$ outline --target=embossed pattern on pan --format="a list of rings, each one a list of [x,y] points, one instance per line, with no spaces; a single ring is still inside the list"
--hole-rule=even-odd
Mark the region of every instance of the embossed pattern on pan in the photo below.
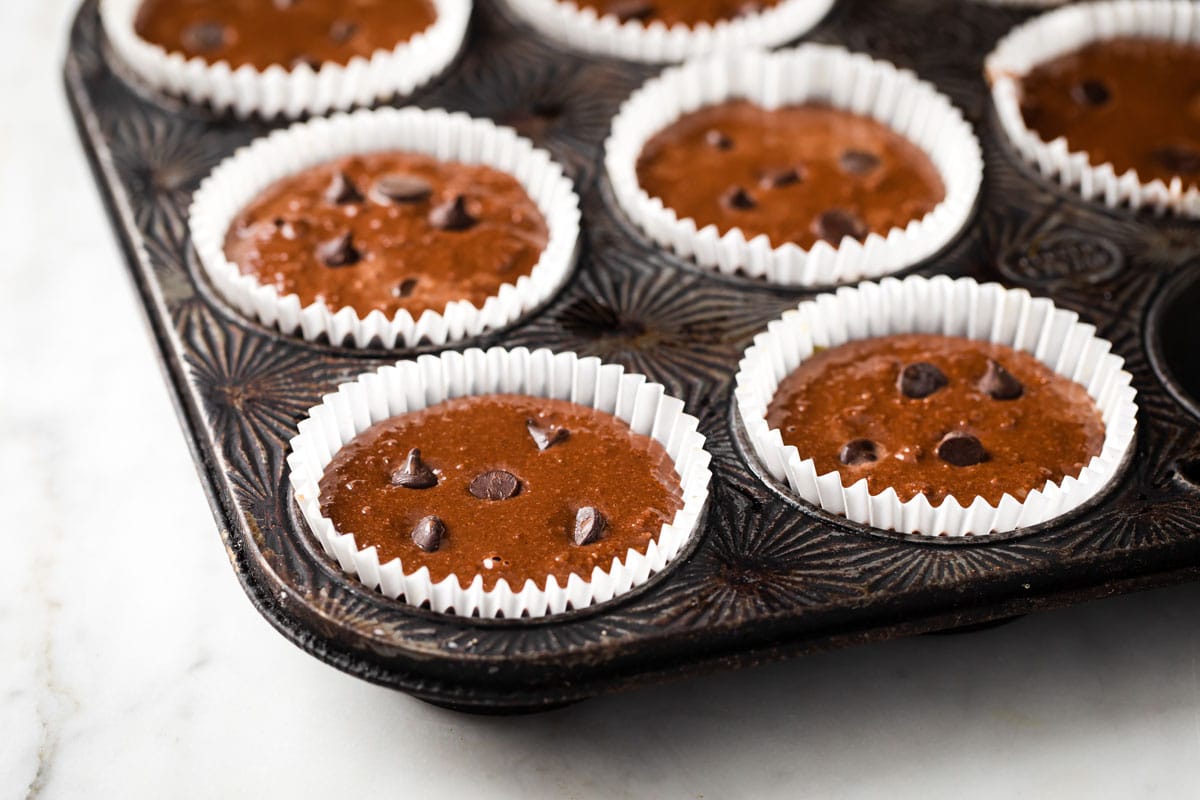
[[[970,277],[1025,288],[1081,315],[1125,360],[1140,402],[1136,446],[1121,480],[1099,500],[1054,523],[974,542],[941,543],[870,531],[795,502],[758,467],[730,414],[731,383],[740,355],[757,329],[814,293],[769,288],[740,277],[710,275],[653,246],[619,214],[598,165],[608,120],[625,97],[656,69],[573,54],[519,25],[493,0],[478,3],[464,53],[447,74],[410,100],[417,105],[467,111],[514,125],[568,167],[581,199],[584,223],[579,267],[563,291],[517,325],[454,346],[543,346],[601,357],[659,381],[699,419],[714,461],[711,499],[693,548],[674,566],[626,597],[544,621],[451,619],[387,600],[343,575],[300,522],[285,477],[286,444],[305,411],[339,383],[410,354],[291,341],[245,318],[220,300],[203,278],[187,242],[185,210],[200,179],[225,156],[269,128],[264,123],[222,119],[123,82],[109,66],[93,0],[80,11],[66,60],[66,83],[84,141],[119,234],[232,564],[254,604],[279,631],[313,655],[347,672],[450,707],[493,712],[531,711],[617,689],[825,648],[961,626],[1200,575],[1200,425],[1151,353],[1148,308],[1200,270],[1200,224],[1093,206],[1040,177],[1002,140],[982,76],[982,60],[1002,34],[1031,13],[1010,7],[917,0],[843,0],[807,39],[843,45],[912,69],[952,97],[974,125],[985,149],[986,175],[979,206],[965,234],[915,272]]]

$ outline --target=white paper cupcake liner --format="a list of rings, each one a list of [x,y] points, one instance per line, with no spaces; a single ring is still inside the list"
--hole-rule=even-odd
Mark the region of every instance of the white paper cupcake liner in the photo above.
[[[1005,532],[1042,523],[1072,510],[1099,493],[1117,473],[1132,442],[1136,423],[1135,391],[1120,357],[1111,352],[1111,343],[1096,337],[1094,326],[1080,322],[1076,313],[1058,309],[1048,299],[1031,297],[1027,291],[963,279],[912,277],[843,288],[800,305],[769,325],[745,352],[736,377],[735,402],[750,443],[768,472],[807,501],[853,521],[881,529],[935,536],[963,536]],[[1101,411],[1106,430],[1102,450],[1078,475],[1031,491],[1023,502],[1006,493],[995,507],[979,496],[965,506],[951,495],[935,508],[923,494],[903,503],[892,488],[870,495],[865,478],[847,486],[837,471],[818,474],[812,459],[802,459],[796,447],[784,445],[780,432],[767,424],[766,411],[781,382],[818,348],[835,347],[850,341],[910,332],[942,334],[1002,344],[1030,353],[1056,372],[1084,386]]]
[[[574,262],[580,223],[579,201],[570,180],[550,155],[509,129],[461,114],[435,110],[385,108],[355,112],[299,123],[249,144],[221,163],[196,191],[190,211],[190,231],[202,267],[220,294],[243,313],[287,334],[297,333],[310,342],[325,334],[331,343],[367,347],[376,339],[385,347],[413,346],[425,340],[438,346],[507,325],[547,300],[568,278]],[[547,245],[530,274],[502,287],[480,307],[464,300],[450,303],[441,313],[428,309],[416,319],[405,309],[390,318],[377,309],[362,316],[352,307],[334,309],[320,301],[303,307],[299,298],[242,273],[224,254],[225,235],[233,220],[260,192],[279,179],[343,156],[389,150],[425,153],[442,160],[487,165],[512,175],[520,182],[545,218],[549,233]]]
[[[983,161],[980,146],[969,124],[946,97],[908,71],[835,47],[806,44],[794,50],[721,56],[672,68],[639,88],[621,108],[606,144],[605,163],[615,199],[626,215],[657,243],[701,265],[728,274],[738,272],[779,284],[807,286],[841,283],[891,273],[929,257],[948,244],[971,217],[982,179]],[[732,99],[747,99],[769,109],[817,101],[876,119],[910,140],[929,156],[944,182],[946,197],[928,214],[886,234],[871,233],[863,243],[848,236],[836,247],[822,240],[806,250],[790,242],[773,248],[765,234],[749,239],[736,227],[721,235],[715,224],[699,228],[692,218],[682,218],[639,186],[635,164],[647,140],[688,113]]]
[[[1092,42],[1124,36],[1145,37],[1200,44],[1200,3],[1183,0],[1124,0],[1073,5],[1038,16],[1008,33],[986,59],[985,68],[1001,127],[1018,152],[1043,175],[1077,191],[1085,198],[1113,207],[1127,206],[1200,218],[1200,186],[1187,187],[1178,175],[1168,184],[1159,179],[1144,183],[1133,168],[1119,175],[1111,163],[1092,165],[1086,152],[1071,152],[1064,136],[1047,143],[1026,125],[1020,109],[1021,79],[1037,65],[1079,49]]]
[[[1016,8],[1048,8],[1061,5],[1072,0],[973,0],[976,2],[987,5],[1004,6]]]
[[[614,15],[600,16],[594,9],[578,7],[569,0],[507,0],[508,4],[522,19],[545,35],[581,50],[628,60],[656,63],[675,62],[711,53],[743,51],[748,48],[768,48],[778,46],[802,35],[816,25],[826,14],[836,0],[785,0],[759,13],[740,16],[714,24],[702,23],[692,26],[677,24],[669,28],[661,22],[645,23],[635,20],[622,23]]]
[[[417,606],[427,603],[434,611],[484,617],[540,617],[603,602],[642,584],[676,558],[693,536],[708,494],[710,460],[696,418],[683,412],[684,402],[665,394],[663,387],[618,366],[570,353],[497,348],[423,356],[369,373],[341,386],[312,409],[290,444],[290,479],[299,508],[324,549],[347,572],[383,594]],[[375,423],[460,396],[511,393],[565,400],[611,413],[664,446],[680,478],[684,505],[643,553],[632,549],[605,569],[598,566],[588,575],[572,574],[562,585],[551,575],[540,583],[530,579],[517,589],[502,578],[492,590],[484,590],[482,576],[466,576],[466,589],[455,574],[434,583],[426,566],[407,573],[399,558],[380,565],[375,547],[359,549],[352,531],[339,531],[320,511],[319,480],[337,450]]]
[[[344,65],[327,62],[315,70],[308,65],[288,69],[278,64],[261,71],[248,64],[234,69],[225,61],[210,64],[200,57],[187,58],[181,53],[169,51],[140,37],[135,30],[135,19],[142,0],[102,0],[100,7],[101,22],[119,62],[152,88],[197,104],[209,103],[218,112],[229,110],[241,118],[254,114],[267,118],[279,116],[293,118],[363,105],[410,93],[442,72],[453,61],[463,41],[471,11],[471,0],[433,0],[437,17],[430,27],[392,49],[376,51],[369,59],[357,56]]]

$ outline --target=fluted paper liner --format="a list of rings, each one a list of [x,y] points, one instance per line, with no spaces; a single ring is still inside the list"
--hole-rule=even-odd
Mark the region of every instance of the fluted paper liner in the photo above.
[[[1034,9],[1041,8],[1047,8],[1061,5],[1072,0],[974,0],[980,4]]]
[[[1179,175],[1167,183],[1158,178],[1145,183],[1133,168],[1119,175],[1111,162],[1093,165],[1086,152],[1071,151],[1064,136],[1047,142],[1026,125],[1020,109],[1021,79],[1039,64],[1069,53],[1096,41],[1125,36],[1155,38],[1200,45],[1200,3],[1183,0],[1125,0],[1072,5],[1040,15],[1013,30],[1001,40],[986,61],[986,71],[1000,124],[1020,155],[1035,166],[1041,174],[1079,192],[1087,200],[1098,201],[1110,207],[1143,208],[1200,218],[1200,184],[1194,181],[1189,187]],[[1137,119],[1128,119],[1125,124],[1138,125]]]
[[[856,522],[886,530],[941,536],[983,535],[1036,525],[1066,513],[1098,494],[1115,476],[1133,439],[1136,421],[1135,392],[1121,358],[1111,352],[1111,343],[1097,337],[1094,326],[1080,322],[1076,313],[1056,308],[1048,299],[1031,297],[1027,291],[943,276],[930,279],[916,276],[846,287],[804,303],[772,322],[745,353],[736,376],[735,402],[752,448],[768,472],[805,500]],[[1033,489],[1022,503],[1007,493],[995,507],[979,496],[966,504],[950,495],[936,508],[922,493],[903,503],[891,487],[870,495],[865,478],[846,486],[837,470],[819,475],[811,459],[802,459],[796,447],[784,444],[780,432],[767,424],[766,411],[781,382],[818,348],[830,348],[855,340],[912,332],[943,334],[1002,344],[1030,353],[1055,372],[1084,386],[1101,411],[1106,430],[1102,450],[1077,475]]]
[[[298,333],[307,341],[326,335],[331,343],[366,347],[376,340],[386,347],[410,347],[424,340],[438,346],[510,324],[548,299],[565,282],[573,266],[580,223],[579,200],[563,170],[548,154],[508,128],[461,114],[438,110],[386,109],[360,111],[299,123],[249,144],[221,163],[201,185],[192,202],[189,224],[194,245],[204,270],[220,294],[240,311],[288,334]],[[450,302],[443,311],[426,310],[416,319],[403,308],[390,318],[377,309],[363,315],[351,307],[333,308],[321,301],[302,307],[300,298],[244,274],[224,255],[226,231],[239,212],[272,182],[342,156],[388,150],[418,151],[442,160],[487,165],[511,174],[523,186],[548,223],[548,243],[530,274],[503,286],[480,307],[465,300]]]
[[[273,65],[263,71],[249,64],[234,69],[226,60],[210,64],[199,56],[188,59],[183,53],[169,51],[138,36],[134,23],[142,0],[101,0],[100,11],[103,27],[120,64],[152,88],[197,104],[209,103],[216,111],[231,111],[240,118],[250,116],[295,118],[371,104],[398,95],[409,94],[445,70],[461,48],[471,11],[471,0],[433,0],[437,17],[428,28],[390,50],[378,50],[368,58],[356,56],[345,64],[325,63],[315,70],[310,66]]]
[[[571,353],[496,347],[488,350],[473,349],[399,362],[342,385],[309,412],[290,444],[289,477],[301,512],[323,547],[349,573],[385,595],[415,605],[429,604],[435,611],[482,617],[539,617],[606,601],[643,583],[677,557],[694,534],[708,493],[710,460],[696,418],[683,412],[684,402],[665,394],[663,387],[617,366]],[[643,553],[632,549],[606,569],[596,566],[590,575],[572,574],[562,585],[552,576],[513,588],[503,578],[490,590],[484,590],[482,575],[452,575],[434,584],[427,566],[408,572],[399,558],[380,565],[375,547],[359,549],[352,531],[338,531],[320,511],[319,482],[325,468],[343,445],[375,423],[456,397],[508,392],[565,400],[614,414],[637,432],[663,444],[679,475],[684,505]],[[572,546],[564,530],[564,547]]]
[[[767,48],[781,45],[807,32],[826,15],[835,0],[785,0],[770,8],[710,24],[701,22],[695,25],[676,24],[668,27],[660,21],[647,22],[636,20],[622,22],[614,15],[601,15],[591,8],[582,8],[567,0],[507,0],[509,6],[526,22],[547,36],[581,50],[628,60],[656,63],[677,62],[690,58],[720,52],[739,52],[751,48]]]
[[[793,50],[720,56],[670,69],[643,85],[622,105],[606,144],[605,163],[615,199],[627,216],[657,243],[702,266],[730,274],[738,272],[779,284],[807,286],[836,284],[889,274],[929,257],[947,245],[971,217],[982,179],[983,161],[978,140],[958,109],[932,86],[907,71],[837,47],[806,45]],[[873,232],[862,242],[847,236],[836,246],[821,240],[807,250],[791,242],[773,247],[765,234],[748,239],[737,227],[722,235],[714,224],[699,229],[694,219],[681,217],[638,185],[636,162],[647,140],[686,114],[732,99],[747,99],[769,109],[816,101],[876,119],[912,142],[929,156],[945,185],[945,199],[926,215],[883,235]]]

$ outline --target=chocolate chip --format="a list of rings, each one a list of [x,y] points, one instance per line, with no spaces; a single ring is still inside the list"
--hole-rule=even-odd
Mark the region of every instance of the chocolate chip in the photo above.
[[[979,439],[970,434],[959,432],[950,432],[942,439],[937,448],[937,456],[953,466],[964,467],[975,465],[987,460],[988,455]]]
[[[759,180],[759,186],[764,189],[781,188],[798,183],[804,178],[800,169],[796,167],[786,168],[787,169],[770,170],[763,173]]]
[[[562,427],[554,428],[547,428],[539,426],[534,418],[527,418],[526,423],[527,430],[540,451],[544,451],[555,445],[566,441],[570,435],[568,429]]]
[[[705,134],[705,142],[709,145],[719,150],[726,151],[732,149],[734,144],[732,139],[722,132],[716,129],[710,129]]]
[[[336,171],[324,193],[324,197],[327,202],[338,205],[343,204],[356,203],[362,201],[363,197],[349,176],[344,171]]]
[[[618,21],[625,22],[635,20],[645,20],[653,14],[654,8],[652,4],[646,0],[616,0],[616,2],[610,2],[607,6],[607,13],[617,17]]]
[[[359,27],[355,22],[344,20],[336,20],[331,25],[329,29],[329,37],[336,43],[341,44],[345,43],[358,32]]]
[[[318,245],[316,249],[317,258],[325,265],[329,267],[339,267],[353,265],[361,259],[361,254],[354,246],[351,232],[348,231]]]
[[[216,51],[224,46],[226,42],[226,27],[219,22],[199,22],[186,27],[181,34],[181,40],[185,49],[192,52],[205,53]]]
[[[1158,148],[1151,153],[1152,158],[1172,173],[1183,175],[1184,174],[1200,173],[1200,150],[1184,146],[1171,145]]]
[[[489,500],[501,500],[511,498],[518,494],[521,488],[520,481],[512,474],[503,470],[494,470],[481,474],[472,480],[468,488],[470,493],[478,499]]]
[[[872,153],[860,150],[851,149],[843,152],[839,159],[839,164],[845,172],[855,175],[866,175],[880,166],[880,159]]]
[[[412,541],[421,549],[426,552],[434,552],[438,550],[446,533],[445,525],[439,517],[432,515],[421,518],[411,532]]]
[[[474,226],[478,220],[467,211],[465,197],[461,194],[435,207],[429,214],[429,222],[436,228],[449,231],[461,231],[466,230]]]
[[[845,465],[856,466],[877,461],[878,457],[876,444],[868,439],[859,438],[850,441],[843,446],[839,453],[839,460]]]
[[[393,295],[400,298],[406,298],[411,296],[418,283],[417,278],[406,278],[393,288]]]
[[[354,245],[354,237],[347,229],[346,233],[340,234],[327,241],[320,242],[317,246],[317,260],[326,266],[348,266],[359,263],[362,255]]]
[[[435,473],[422,461],[419,449],[413,448],[408,453],[405,464],[391,473],[391,484],[410,489],[424,489],[434,487],[439,483]]]
[[[739,186],[734,186],[725,192],[722,196],[721,201],[726,207],[737,210],[750,210],[757,207],[757,203],[752,196]]]
[[[417,176],[400,173],[393,173],[382,176],[375,181],[374,188],[378,194],[391,201],[401,203],[416,203],[426,199],[432,194],[432,187],[429,182]]]
[[[987,394],[993,399],[1002,401],[1013,400],[1023,396],[1023,386],[1017,379],[995,360],[989,359],[987,370],[978,385],[981,392]]]
[[[814,219],[812,229],[817,236],[835,245],[841,242],[843,238],[849,237],[859,240],[865,239],[868,231],[863,221],[855,213],[839,209],[831,209],[824,212]]]
[[[907,365],[901,370],[897,383],[898,388],[904,396],[914,399],[921,399],[933,394],[948,384],[948,380],[944,373],[936,366],[927,362],[916,362]]]
[[[574,543],[580,546],[590,544],[600,539],[608,521],[599,510],[590,506],[586,506],[577,510],[572,537]]]
[[[1081,105],[1096,107],[1103,105],[1108,102],[1111,96],[1109,89],[1102,81],[1095,79],[1085,79],[1071,88],[1071,96],[1074,101]]]

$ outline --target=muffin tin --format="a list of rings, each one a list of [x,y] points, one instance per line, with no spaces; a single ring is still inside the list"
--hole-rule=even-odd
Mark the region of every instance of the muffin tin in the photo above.
[[[86,1],[72,30],[65,83],[84,143],[125,252],[230,560],[253,603],[280,632],[311,654],[349,673],[452,708],[497,713],[538,710],[623,688],[850,644],[969,626],[1130,590],[1200,578],[1200,363],[1193,346],[1194,309],[1200,298],[1200,223],[1095,206],[1036,175],[1003,139],[982,76],[982,61],[1001,35],[1033,12],[1008,7],[929,0],[842,0],[806,40],[840,44],[913,69],[952,97],[973,123],[985,149],[986,172],[979,206],[964,235],[913,272],[994,280],[1044,296],[1095,324],[1133,373],[1139,409],[1136,445],[1118,481],[1103,495],[1054,523],[980,539],[933,540],[868,529],[794,501],[754,460],[732,409],[731,387],[738,360],[755,332],[814,292],[779,289],[739,277],[710,274],[653,245],[617,211],[600,164],[609,122],[624,98],[658,68],[585,56],[534,34],[493,0],[477,2],[466,47],[449,72],[406,102],[497,118],[549,148],[571,173],[583,205],[581,261],[565,289],[513,327],[453,346],[540,346],[598,356],[649,376],[686,401],[708,439],[714,475],[707,515],[688,553],[637,590],[609,602],[542,620],[484,620],[445,616],[386,599],[342,573],[304,525],[290,491],[284,456],[295,426],[325,393],[362,372],[432,349],[354,350],[288,338],[250,320],[218,298],[204,277],[187,237],[186,209],[199,182],[228,153],[275,126],[210,114],[125,80],[114,71],[93,0]]]

